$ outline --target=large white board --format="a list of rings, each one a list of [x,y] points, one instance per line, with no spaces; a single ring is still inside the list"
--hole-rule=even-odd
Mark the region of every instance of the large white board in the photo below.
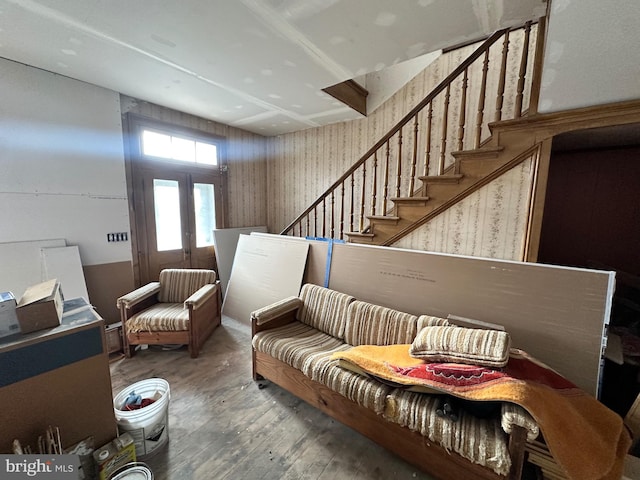
[[[309,246],[308,242],[290,242],[283,238],[276,236],[272,238],[255,235],[240,235],[232,268],[231,275],[223,305],[222,314],[249,325],[251,312],[282,299],[299,293],[304,273]]]
[[[78,246],[69,246],[65,247],[51,247],[41,248],[42,262],[42,281],[56,278],[60,283],[64,298],[69,299],[81,297],[88,301],[89,300]]]
[[[242,234],[250,234],[253,232],[267,232],[266,226],[220,229],[213,229],[213,239],[216,256],[217,270],[218,277],[221,283],[223,296],[226,292],[230,276],[239,236]]]
[[[0,243],[0,291],[11,291],[18,300],[21,297],[27,287],[42,282],[42,270],[41,249],[45,247],[63,247],[67,245],[65,239],[47,239],[31,241]]]

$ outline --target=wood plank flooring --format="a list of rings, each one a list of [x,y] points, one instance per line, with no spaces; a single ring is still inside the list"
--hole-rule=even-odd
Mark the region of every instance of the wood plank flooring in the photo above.
[[[185,348],[165,351],[154,349],[138,352],[133,358],[117,360],[111,364],[112,383],[114,396],[133,382],[159,376],[169,381],[171,393],[169,408],[169,443],[162,451],[144,460],[154,472],[155,480],[270,479],[316,479],[320,480],[335,479],[433,479],[371,441],[269,382],[254,382],[251,377],[250,327],[225,317],[222,324],[206,343],[198,359],[191,359]]]

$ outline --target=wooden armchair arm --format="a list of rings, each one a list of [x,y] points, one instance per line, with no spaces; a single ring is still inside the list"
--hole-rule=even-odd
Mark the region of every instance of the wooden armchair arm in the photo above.
[[[219,287],[219,282],[216,282],[216,284],[207,284],[203,286],[186,299],[184,303],[185,308],[190,308],[195,310],[205,304],[209,299],[217,294],[217,290]]]
[[[157,294],[160,290],[160,282],[151,282],[117,299],[117,308],[121,310],[125,309],[129,309],[152,296]]]
[[[295,320],[297,311],[302,305],[302,301],[299,297],[291,296],[255,311],[251,312],[252,336],[256,333],[260,331],[278,327],[290,323]]]

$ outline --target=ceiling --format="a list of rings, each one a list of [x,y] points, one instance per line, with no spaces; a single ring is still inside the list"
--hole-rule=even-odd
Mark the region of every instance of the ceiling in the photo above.
[[[394,65],[446,47],[483,37],[500,28],[518,25],[545,14],[545,0],[179,0],[0,0],[0,56],[116,91],[143,100],[268,136],[359,118],[359,114],[322,92],[322,88]]]

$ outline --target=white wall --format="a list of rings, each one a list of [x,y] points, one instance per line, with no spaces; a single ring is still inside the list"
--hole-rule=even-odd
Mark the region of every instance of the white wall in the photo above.
[[[54,238],[65,238],[70,245],[79,245],[83,266],[131,260],[130,242],[107,243],[106,236],[108,232],[129,232],[129,223],[119,97],[118,93],[0,58],[0,201],[1,211],[0,242],[7,242]]]
[[[640,98],[640,2],[636,0],[617,0],[613,1],[591,0],[553,0],[551,5],[539,108],[540,113],[546,113],[595,105],[599,105]]]

